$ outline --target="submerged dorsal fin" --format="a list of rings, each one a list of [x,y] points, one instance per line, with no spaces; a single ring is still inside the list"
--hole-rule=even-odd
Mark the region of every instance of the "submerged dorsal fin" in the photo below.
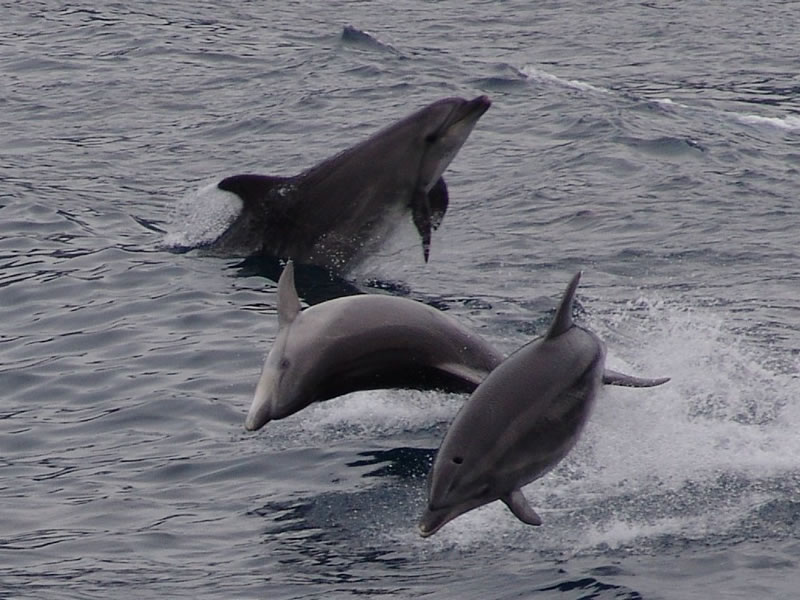
[[[576,290],[582,274],[579,270],[573,277],[566,289],[559,305],[557,311],[549,329],[544,338],[551,339],[556,338],[569,330],[574,324],[572,318],[573,303]]]
[[[278,311],[279,329],[282,329],[293,322],[301,310],[301,304],[295,287],[293,262],[290,259],[287,263],[278,281]]]

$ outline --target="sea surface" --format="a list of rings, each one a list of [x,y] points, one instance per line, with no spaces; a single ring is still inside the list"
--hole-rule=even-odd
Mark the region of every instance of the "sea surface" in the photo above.
[[[794,598],[800,588],[800,98],[798,5],[792,2],[560,1],[189,2],[31,1],[0,4],[0,598],[238,598],[623,599]],[[366,291],[402,294],[443,308],[509,353],[543,332],[571,275],[582,269],[579,321],[607,341],[609,367],[648,377],[671,376],[669,385],[645,390],[605,388],[580,444],[556,470],[524,489],[545,525],[524,526],[500,502],[469,512],[426,540],[417,534],[429,461],[465,396],[417,391],[364,392],[320,404],[251,434],[242,427],[262,363],[277,331],[275,281],[239,259],[166,252],[161,243],[177,201],[217,178],[238,173],[295,174],[438,98],[485,94],[494,102],[445,174],[451,203],[426,265],[411,222],[347,279]]]

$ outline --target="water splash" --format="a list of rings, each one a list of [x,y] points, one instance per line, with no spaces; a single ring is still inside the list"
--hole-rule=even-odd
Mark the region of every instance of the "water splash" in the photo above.
[[[168,249],[181,251],[213,243],[231,225],[240,213],[243,205],[241,199],[233,193],[221,190],[217,186],[218,180],[216,180],[187,195],[177,202],[170,216],[166,234],[163,239],[163,246]]]
[[[521,525],[501,503],[494,503],[457,518],[425,544],[432,552],[469,551],[487,547],[536,547],[540,552],[557,556],[616,552],[631,553],[650,552],[694,544],[704,545],[780,535],[797,535],[792,506],[800,487],[800,472],[796,457],[800,452],[797,363],[775,367],[773,351],[728,329],[723,319],[712,312],[643,298],[614,313],[594,316],[588,325],[609,342],[609,367],[646,376],[671,375],[672,381],[664,386],[645,390],[605,387],[584,435],[573,452],[550,474],[523,490],[546,523],[538,529]],[[411,526],[408,531],[389,532],[412,543]]]

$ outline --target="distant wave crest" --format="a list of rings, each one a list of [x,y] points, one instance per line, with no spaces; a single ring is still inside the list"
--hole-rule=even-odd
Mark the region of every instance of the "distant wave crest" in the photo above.
[[[792,114],[781,117],[768,117],[750,114],[741,114],[731,113],[732,116],[741,123],[762,126],[767,126],[790,131],[796,131],[800,130],[800,115],[796,114]]]
[[[669,98],[652,98],[638,97],[620,92],[620,95],[638,100],[644,100],[654,102],[664,108],[699,111],[715,113],[736,122],[747,125],[771,127],[787,131],[800,131],[800,114],[791,114],[780,116],[766,116],[734,112],[694,106],[674,101]],[[526,65],[519,70],[530,80],[546,83],[560,87],[572,89],[588,93],[607,95],[614,94],[614,90],[576,79],[570,79],[558,76],[532,65]]]
[[[574,79],[565,79],[531,65],[526,65],[520,71],[531,80],[536,80],[554,84],[563,87],[571,88],[582,91],[603,94],[609,94],[614,93],[610,89],[590,84],[590,83]]]

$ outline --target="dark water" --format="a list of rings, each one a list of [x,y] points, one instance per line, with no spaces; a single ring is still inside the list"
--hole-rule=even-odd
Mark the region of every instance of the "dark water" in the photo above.
[[[207,598],[787,598],[797,593],[800,524],[800,355],[800,122],[797,12],[794,3],[564,2],[472,2],[238,3],[233,7],[176,1],[132,3],[3,2],[0,24],[0,390],[0,598],[202,597]],[[411,225],[352,279],[379,279],[448,310],[509,352],[539,332],[572,272],[583,268],[582,319],[608,342],[610,367],[674,379],[657,390],[606,389],[581,444],[555,472],[525,490],[546,524],[530,529],[494,504],[463,516],[426,541],[416,534],[428,461],[463,397],[419,392],[365,392],[312,408],[252,435],[242,425],[260,367],[276,330],[274,283],[233,260],[164,253],[158,245],[175,201],[216,177],[239,172],[293,174],[442,95],[489,95],[494,102],[446,174],[452,204],[425,266]]]

